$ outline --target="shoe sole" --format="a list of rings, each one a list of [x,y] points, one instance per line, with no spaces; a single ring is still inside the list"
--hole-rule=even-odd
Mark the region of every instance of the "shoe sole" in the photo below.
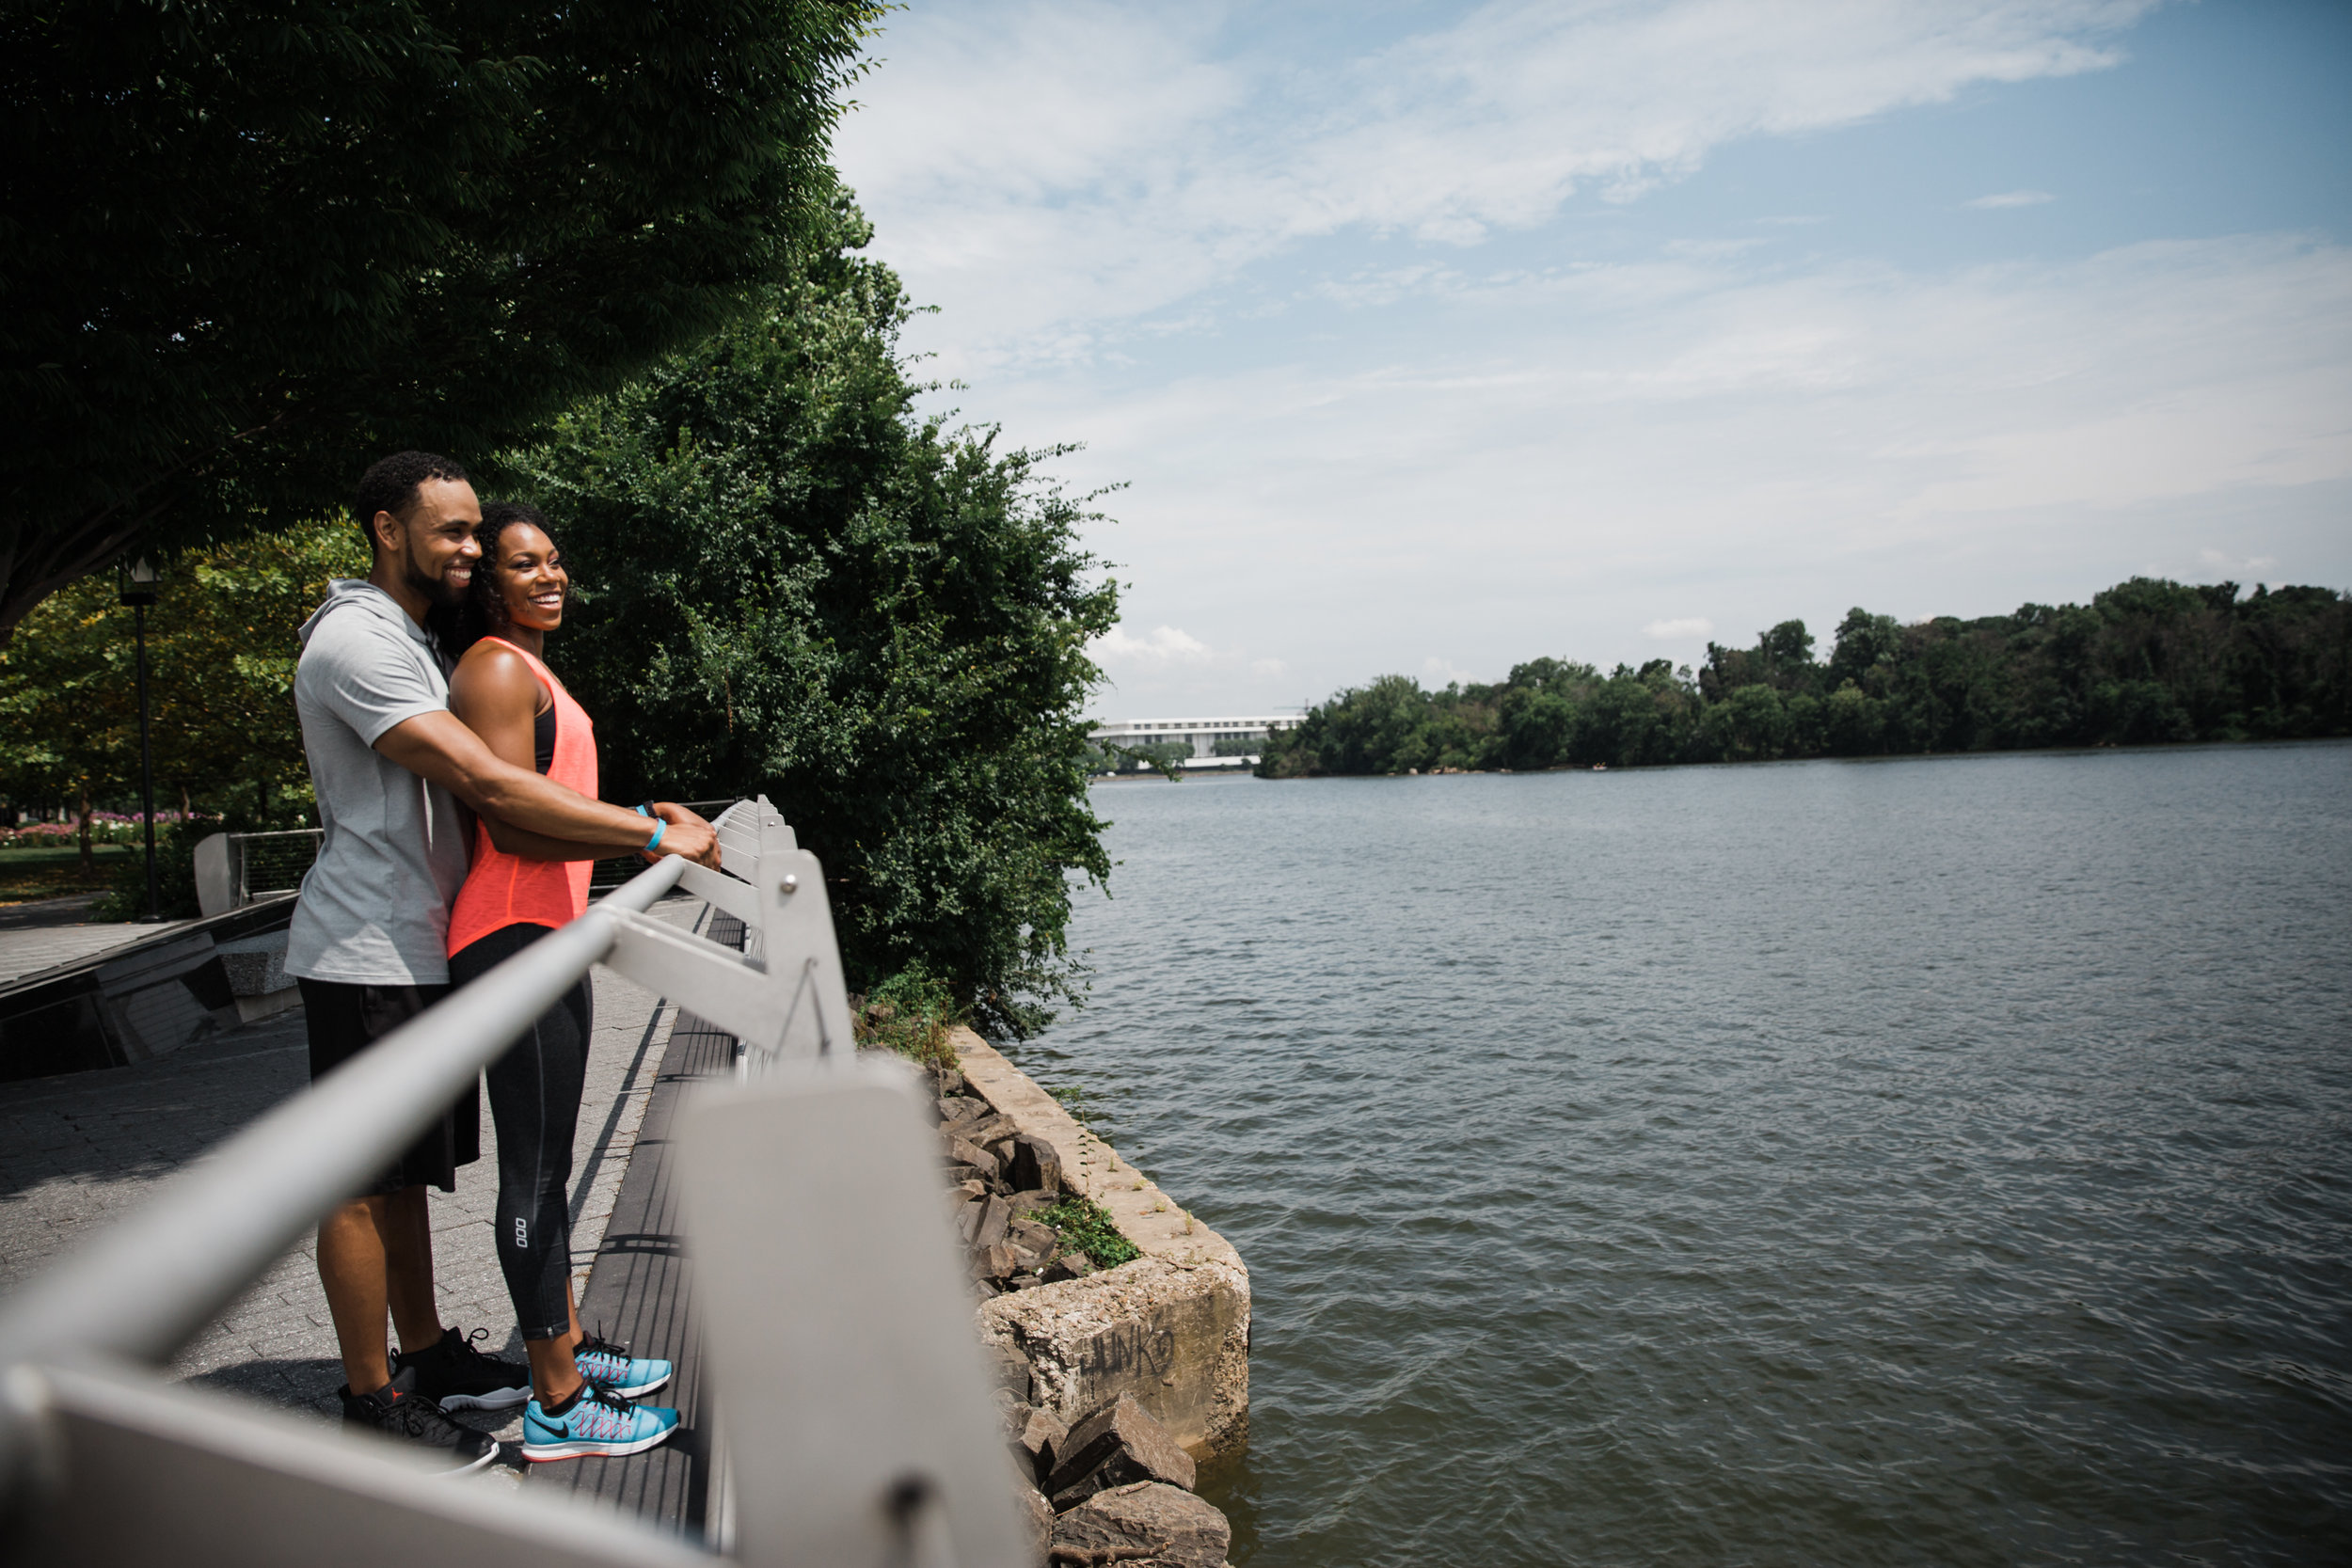
[[[458,1475],[467,1474],[487,1465],[497,1460],[501,1451],[501,1445],[493,1439],[486,1451],[479,1458],[468,1464],[454,1467],[440,1473],[444,1475]]]
[[[546,1463],[582,1457],[615,1457],[634,1454],[657,1446],[674,1434],[677,1428],[671,1427],[644,1438],[626,1441],[583,1439],[561,1444],[545,1445],[522,1444],[522,1456],[533,1463]]]
[[[481,1394],[457,1393],[439,1398],[436,1402],[445,1410],[471,1409],[487,1410],[510,1409],[525,1402],[530,1397],[531,1388],[526,1385],[521,1386],[491,1390]]]

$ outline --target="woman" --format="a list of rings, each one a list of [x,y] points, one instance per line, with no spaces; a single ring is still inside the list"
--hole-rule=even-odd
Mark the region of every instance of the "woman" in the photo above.
[[[501,1177],[496,1235],[499,1258],[526,1345],[532,1392],[524,1413],[523,1453],[533,1461],[637,1452],[664,1441],[678,1421],[675,1410],[628,1402],[669,1380],[669,1362],[628,1357],[625,1348],[581,1333],[571,1288],[567,1182],[591,1030],[591,992],[585,976],[486,1072]],[[597,793],[596,752],[590,721],[543,661],[545,635],[562,625],[569,580],[544,517],[528,504],[485,505],[476,537],[483,552],[459,620],[460,660],[450,683],[452,708],[502,760],[535,770],[593,799]],[[465,985],[584,911],[593,859],[611,851],[545,839],[484,820],[479,823],[471,868],[450,914],[449,945],[451,984]]]

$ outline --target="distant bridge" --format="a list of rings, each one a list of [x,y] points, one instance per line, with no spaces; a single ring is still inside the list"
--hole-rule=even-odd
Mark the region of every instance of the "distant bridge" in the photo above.
[[[1129,747],[1179,744],[1188,747],[1191,754],[1181,765],[1188,768],[1245,768],[1254,760],[1250,755],[1217,755],[1218,742],[1263,742],[1273,732],[1294,728],[1302,721],[1301,712],[1279,714],[1171,719],[1148,719],[1102,722],[1089,733],[1093,741]]]

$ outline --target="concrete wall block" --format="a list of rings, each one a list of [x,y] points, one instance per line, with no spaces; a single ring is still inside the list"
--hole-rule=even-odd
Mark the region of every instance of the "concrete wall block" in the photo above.
[[[1219,1263],[1184,1265],[1147,1257],[1096,1275],[992,1298],[979,1308],[984,1339],[1025,1359],[1030,1370],[1029,1402],[1067,1423],[1074,1423],[1129,1394],[1197,1461],[1237,1449],[1247,1439],[1248,1284],[1245,1272]]]
[[[1235,1451],[1247,1442],[1250,1288],[1248,1271],[1235,1248],[1180,1207],[977,1035],[960,1029],[952,1035],[966,1084],[1020,1131],[1048,1145],[1060,1164],[1063,1187],[1100,1203],[1144,1257],[1096,1275],[991,1298],[979,1308],[982,1337],[1002,1354],[1025,1358],[1031,1372],[1029,1402],[1073,1424],[1128,1392],[1197,1460]]]

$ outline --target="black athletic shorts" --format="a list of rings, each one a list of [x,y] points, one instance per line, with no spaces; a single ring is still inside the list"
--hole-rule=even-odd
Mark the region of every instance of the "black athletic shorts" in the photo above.
[[[305,979],[297,980],[305,1007],[311,1080],[316,1080],[449,994],[449,986],[383,986]],[[409,1186],[431,1185],[453,1193],[456,1167],[480,1160],[480,1097],[478,1077],[398,1161],[363,1190],[366,1195],[391,1194]]]

